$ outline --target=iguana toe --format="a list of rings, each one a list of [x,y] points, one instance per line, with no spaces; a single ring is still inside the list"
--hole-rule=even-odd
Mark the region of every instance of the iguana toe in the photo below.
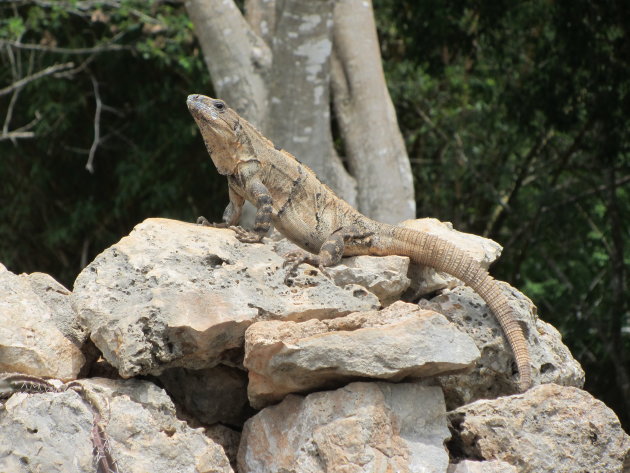
[[[236,233],[236,237],[240,242],[247,243],[260,243],[263,237],[263,235],[245,229],[239,226],[231,226],[228,227]]]

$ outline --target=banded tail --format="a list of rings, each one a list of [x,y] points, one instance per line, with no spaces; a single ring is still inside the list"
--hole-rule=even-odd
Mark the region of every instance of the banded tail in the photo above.
[[[514,354],[519,374],[519,388],[522,393],[531,387],[531,360],[527,343],[523,331],[516,318],[507,298],[503,293],[497,281],[476,261],[466,253],[449,242],[430,234],[399,227],[391,227],[392,249],[395,254],[411,257],[412,261],[435,268],[458,278],[477,292],[488,305],[498,320]]]

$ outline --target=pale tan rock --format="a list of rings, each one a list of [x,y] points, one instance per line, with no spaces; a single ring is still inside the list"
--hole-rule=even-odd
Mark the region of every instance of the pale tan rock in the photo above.
[[[205,433],[211,440],[219,445],[223,448],[224,452],[228,459],[232,467],[236,472],[236,462],[237,454],[241,437],[241,432],[232,429],[221,424],[215,424],[205,428]]]
[[[301,473],[338,472],[359,473],[386,472],[409,473],[421,472],[432,473],[445,473],[448,463],[448,457],[443,443],[449,436],[444,419],[444,402],[440,389],[413,383],[390,384],[380,383],[353,383],[341,389],[311,394],[305,397],[290,395],[278,405],[266,408],[246,422],[238,455],[238,469],[239,473],[270,472]]]
[[[623,430],[613,411],[584,391],[573,387],[564,387],[553,384],[547,384],[532,388],[524,394],[493,400],[481,400],[459,408],[449,413],[449,418],[456,436],[455,442],[458,450],[470,458],[491,460],[498,459],[515,466],[520,473],[565,473],[584,472],[621,473],[630,453],[630,438]]]
[[[420,301],[420,307],[442,313],[473,339],[481,352],[481,358],[470,373],[441,376],[439,381],[444,390],[448,408],[452,409],[475,400],[513,394],[518,391],[514,356],[498,322],[483,300],[469,287],[461,286],[444,292],[430,301]],[[584,371],[564,344],[558,331],[554,328],[536,317],[536,308],[528,298],[506,283],[500,283],[509,299],[524,330],[532,360],[533,378],[534,384],[551,383],[580,387],[584,385]]]
[[[73,390],[58,393],[50,392],[34,394],[17,393],[7,400],[0,414],[0,471],[14,473],[41,472],[94,472],[93,435],[95,412],[101,415],[100,425],[104,431],[111,455],[121,473],[171,473],[177,471],[196,473],[233,473],[228,461],[221,447],[204,435],[202,429],[192,429],[175,417],[175,408],[165,392],[147,381],[95,379],[80,381],[87,394],[83,397]]]
[[[496,260],[500,257],[503,248],[494,241],[477,235],[461,232],[453,229],[452,222],[442,222],[433,218],[422,218],[424,219],[407,220],[399,224],[405,227],[435,235],[453,244],[458,248],[466,252],[483,267],[487,269]],[[444,272],[439,272],[432,268],[417,264],[411,264],[409,274],[411,281],[410,293],[414,295],[411,298],[415,299],[445,288],[451,288],[463,284],[458,279]]]
[[[362,287],[354,286],[339,288],[317,271],[300,281],[300,286],[287,286],[284,281],[283,259],[267,244],[243,244],[236,239],[232,230],[211,228],[165,219],[149,219],[135,227],[131,234],[103,252],[83,270],[75,282],[73,297],[75,306],[91,332],[91,338],[109,362],[125,377],[141,374],[159,375],[165,368],[178,367],[201,369],[211,367],[221,362],[237,362],[245,330],[253,321],[270,319],[299,320],[332,318],[354,311],[378,307],[378,299]]]
[[[410,261],[408,257],[393,255],[381,257],[367,256],[344,257],[337,265],[326,268],[326,274],[331,277],[335,284],[340,287],[344,287],[348,285],[359,285],[378,297],[382,306],[386,306],[399,299],[402,294],[409,286],[411,281],[407,276]],[[283,237],[279,232],[273,231],[270,236],[275,252],[282,256],[293,251],[299,250],[299,247]],[[308,264],[298,266],[298,273],[308,273],[317,270]]]
[[[77,313],[72,306],[71,296],[71,292],[49,275],[44,273],[35,272],[30,274],[23,274],[18,277],[26,279],[35,293],[51,310],[52,319],[59,331],[76,345],[82,347],[89,335],[85,326],[81,324]]]
[[[410,261],[408,257],[391,255],[382,257],[366,256],[357,256],[342,259],[340,264],[326,269],[328,275],[334,280],[335,284],[342,287],[349,284],[354,284],[364,287],[378,297],[382,306],[386,306],[400,299],[401,295],[409,286],[411,281],[407,276]]]
[[[458,330],[441,315],[434,312],[421,310],[415,305],[399,301],[380,311],[359,312],[335,319],[321,321],[315,320],[299,323],[274,321],[258,322],[249,327],[246,333],[244,366],[249,370],[248,396],[253,407],[259,408],[282,399],[289,393],[310,391],[314,389],[336,387],[354,380],[369,378],[398,381],[406,377],[424,377],[461,370],[470,367],[480,355],[472,339]]]
[[[86,360],[80,349],[86,336],[76,321],[76,316],[69,303],[70,292],[51,277],[40,273],[15,275],[0,264],[0,372],[18,372],[38,376],[52,377],[68,380],[75,379]]]
[[[477,461],[465,460],[459,463],[449,465],[447,473],[518,473],[518,470],[514,466],[502,461],[497,460],[489,461]]]

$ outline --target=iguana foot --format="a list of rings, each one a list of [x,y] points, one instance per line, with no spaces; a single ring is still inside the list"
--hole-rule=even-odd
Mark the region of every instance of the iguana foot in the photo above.
[[[297,269],[301,264],[306,263],[311,265],[317,267],[323,275],[329,278],[330,277],[325,268],[321,263],[320,258],[317,256],[302,250],[295,250],[284,255],[285,260],[283,267],[289,267],[285,276],[284,283],[291,286],[292,281],[297,275]]]
[[[219,223],[212,223],[208,221],[205,217],[201,216],[199,218],[198,216],[196,223],[197,225],[206,226],[217,228],[226,228],[227,224],[223,222]]]
[[[231,226],[229,228],[236,233],[236,237],[240,242],[247,243],[260,243],[263,237],[263,235],[255,232],[249,231],[239,226]]]

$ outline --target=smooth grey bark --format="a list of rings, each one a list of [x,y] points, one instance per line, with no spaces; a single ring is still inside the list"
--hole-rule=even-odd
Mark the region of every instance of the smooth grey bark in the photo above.
[[[245,12],[245,19],[252,29],[266,44],[270,45],[275,32],[276,14],[276,0],[245,0],[244,6]]]
[[[249,121],[260,126],[267,114],[267,90],[265,78],[271,66],[271,53],[267,45],[250,27],[232,0],[187,0],[185,4],[201,46],[205,62],[210,73],[216,94]]]
[[[271,139],[313,169],[320,179],[353,205],[356,205],[356,186],[354,181],[347,173],[334,150],[330,121],[330,59],[332,50],[333,0],[276,0],[277,12],[274,35],[272,44],[273,60],[269,86],[270,112],[268,129]]]
[[[357,179],[359,210],[366,215],[387,223],[396,223],[415,216],[415,200],[411,168],[392,102],[385,81],[372,6],[370,0],[337,0],[334,12],[334,53],[332,71],[332,82],[335,113],[344,139],[347,163],[351,174]]]

